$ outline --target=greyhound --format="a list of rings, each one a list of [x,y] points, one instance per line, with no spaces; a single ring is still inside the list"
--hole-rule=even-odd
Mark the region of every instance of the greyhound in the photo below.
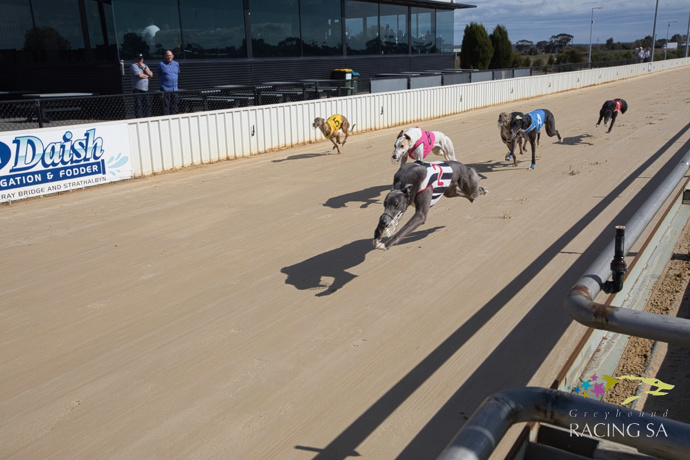
[[[603,118],[605,127],[607,125],[610,118],[611,122],[607,133],[610,133],[613,127],[618,114],[618,112],[623,113],[627,112],[628,105],[626,101],[622,99],[614,99],[605,102],[600,110],[599,114],[599,118],[596,125],[598,128]]]
[[[441,132],[437,131],[424,131],[417,126],[406,131],[401,130],[395,142],[392,157],[392,164],[400,163],[401,167],[406,163],[408,157],[416,161],[422,161],[431,153],[438,155],[443,155],[446,161],[456,161],[453,143],[450,138]]]
[[[514,166],[517,166],[517,160],[514,154],[514,149],[519,136],[526,136],[531,146],[532,160],[530,170],[534,169],[536,165],[536,147],[539,143],[540,137],[540,131],[542,126],[546,126],[546,132],[549,137],[557,136],[560,142],[562,140],[560,134],[555,126],[555,118],[551,112],[545,109],[538,109],[521,116],[515,116],[511,123],[511,129],[512,143],[510,155],[513,156]]]
[[[351,131],[353,131],[355,125],[350,126],[350,123],[344,115],[334,114],[327,120],[320,117],[314,118],[313,127],[320,129],[323,135],[330,140],[339,154],[341,153],[338,144],[344,146]]]
[[[520,112],[514,112],[510,113],[502,112],[499,116],[497,124],[500,130],[500,135],[503,142],[508,148],[509,152],[505,158],[506,162],[512,158],[510,151],[512,146],[511,125],[512,120],[517,116],[523,117],[525,115]],[[520,154],[523,155],[527,147],[527,142],[520,136],[517,140],[518,147],[520,148]]]
[[[456,161],[426,163],[418,161],[401,166],[395,174],[392,190],[388,193],[384,201],[384,213],[380,216],[378,225],[375,230],[373,244],[376,249],[386,250],[392,246],[397,244],[406,236],[425,222],[430,209],[442,196],[451,197],[465,197],[472,203],[479,196],[489,193],[487,189],[479,186],[480,177],[475,169]],[[411,204],[417,208],[412,218],[396,233],[397,226],[403,214]],[[382,237],[391,237],[385,243],[381,242]]]

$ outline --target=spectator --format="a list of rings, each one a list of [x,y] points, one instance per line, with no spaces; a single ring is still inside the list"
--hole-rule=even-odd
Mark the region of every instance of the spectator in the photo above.
[[[159,63],[157,70],[160,80],[161,91],[163,91],[163,115],[178,114],[178,78],[180,70],[179,64],[173,60],[174,56],[171,50],[166,50],[164,56],[164,60]]]
[[[137,118],[147,117],[151,116],[151,111],[150,100],[148,92],[149,80],[153,75],[152,71],[150,69],[144,62],[144,55],[140,53],[135,55],[135,62],[131,64],[130,69],[132,91],[136,94],[135,101],[135,114]]]
[[[650,48],[646,48],[646,50],[644,52],[644,60],[645,62],[649,62],[650,60],[650,56],[651,56],[650,52]]]
[[[644,49],[640,47],[641,48],[636,48],[638,61],[640,63],[644,61],[645,55]]]

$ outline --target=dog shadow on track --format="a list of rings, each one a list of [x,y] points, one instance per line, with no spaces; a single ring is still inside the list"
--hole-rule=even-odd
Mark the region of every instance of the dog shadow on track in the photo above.
[[[330,153],[304,153],[306,154],[302,154],[292,155],[285,158],[281,159],[272,160],[273,163],[278,163],[291,160],[297,160],[308,159],[323,156],[327,156],[332,154]]]
[[[563,144],[572,146],[584,144],[585,145],[593,145],[593,142],[586,142],[583,140],[594,137],[590,134],[583,134],[578,136],[568,137],[563,137],[562,142]]]
[[[334,209],[346,207],[347,203],[354,202],[356,203],[361,202],[360,208],[365,208],[371,205],[381,203],[380,197],[383,192],[390,190],[391,186],[389,185],[385,185],[381,186],[370,187],[366,189],[330,198],[324,204],[324,206],[334,208]]]
[[[357,240],[346,244],[338,248],[319,254],[290,266],[282,268],[280,272],[288,275],[284,283],[293,285],[299,290],[318,290],[317,297],[331,295],[358,276],[347,271],[364,262],[366,254],[374,250],[372,243],[373,238]],[[401,245],[419,240],[444,227],[435,227],[415,232],[403,239]],[[325,277],[334,279],[331,283],[321,281]]]

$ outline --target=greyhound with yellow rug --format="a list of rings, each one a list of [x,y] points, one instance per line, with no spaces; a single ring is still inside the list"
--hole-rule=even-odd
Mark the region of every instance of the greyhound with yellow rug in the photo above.
[[[337,150],[340,155],[341,151],[337,144],[344,145],[351,131],[353,131],[355,125],[351,126],[345,115],[335,114],[326,120],[320,117],[314,118],[313,127],[320,129],[324,136],[332,142],[334,146],[333,148]]]

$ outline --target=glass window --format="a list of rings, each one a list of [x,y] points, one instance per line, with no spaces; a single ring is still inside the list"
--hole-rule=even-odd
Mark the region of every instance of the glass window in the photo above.
[[[345,10],[346,22],[345,24],[347,53],[351,55],[366,54],[380,54],[380,44],[378,18],[378,4],[353,0],[345,0]]]
[[[85,60],[84,47],[81,19],[77,0],[32,0],[35,24],[35,41],[27,40],[26,45],[35,44],[38,48],[38,61],[74,61]]]
[[[342,44],[340,0],[300,0],[302,41],[303,43],[303,56],[342,55]]]
[[[410,33],[412,41],[412,54],[432,53],[434,49],[435,39],[432,33],[435,29],[435,25],[433,22],[435,18],[435,9],[425,8],[411,7],[411,28]]]
[[[29,3],[24,0],[0,0],[0,9],[3,13],[4,18],[0,23],[0,61],[7,63],[12,62],[18,62],[31,59],[31,54],[26,55],[23,51],[37,51],[37,46],[33,32],[33,25]]]
[[[148,0],[144,2],[137,0],[120,0],[113,2],[113,9],[116,20],[116,34],[118,42],[120,59],[132,59],[135,53],[142,53],[147,58],[162,59],[166,49],[171,49],[178,59],[184,57],[182,51],[179,18],[178,4],[177,0]]]
[[[85,0],[85,9],[87,21],[87,27],[90,44],[90,46],[94,51],[93,55],[96,60],[105,60],[112,61],[117,59],[115,31],[113,20],[112,7],[109,2],[105,2],[96,0]]]
[[[180,0],[185,53],[184,58],[226,58],[247,57],[243,4],[242,0]]]
[[[301,48],[298,5],[298,0],[284,0],[277,4],[275,0],[249,0],[251,27],[252,53],[254,57],[295,56],[301,56]]]
[[[436,53],[453,53],[454,43],[454,15],[453,11],[437,10],[436,15]]]
[[[407,16],[408,7],[398,5],[380,4],[380,35],[382,42],[382,50],[383,54],[408,54],[408,49]]]

